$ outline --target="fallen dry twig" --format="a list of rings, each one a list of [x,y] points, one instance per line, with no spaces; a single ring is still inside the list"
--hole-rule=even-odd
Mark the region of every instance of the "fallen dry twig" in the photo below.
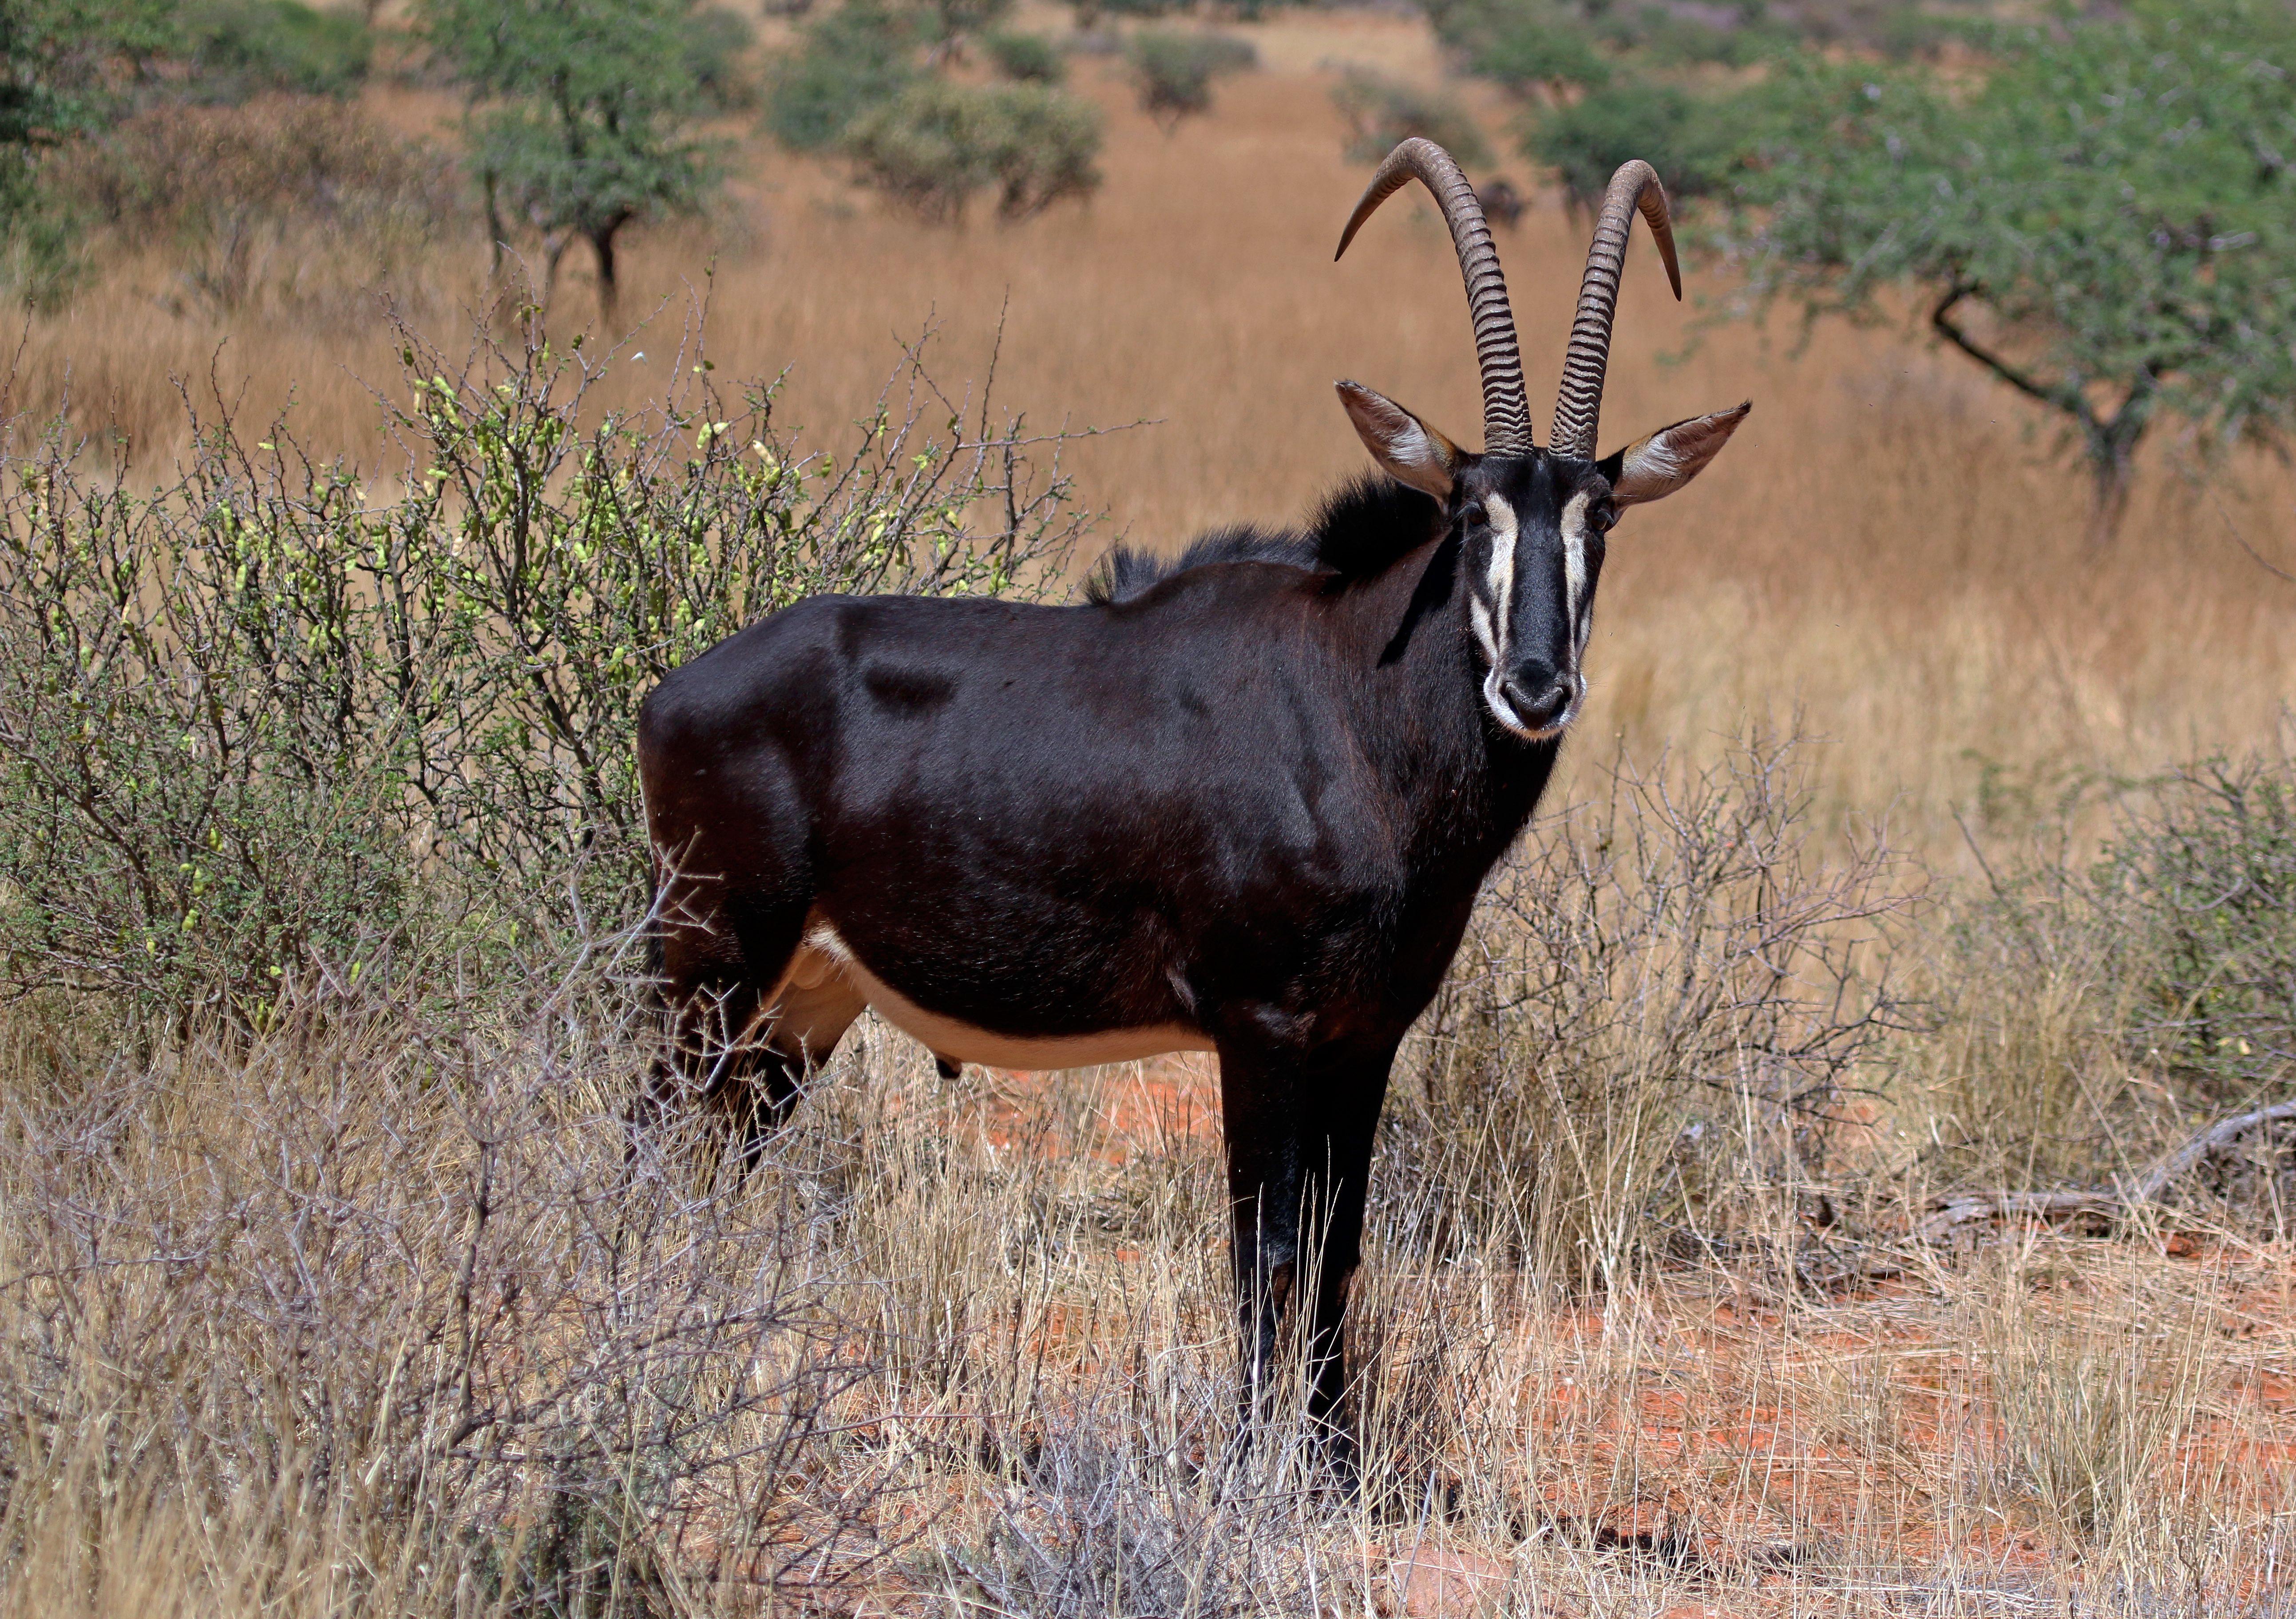
[[[1923,1242],[1937,1243],[1962,1227],[1976,1220],[2024,1218],[2053,1221],[2087,1215],[2115,1223],[2157,1200],[2168,1188],[2212,1154],[2227,1149],[2251,1130],[2296,1117],[2296,1098],[2218,1121],[2156,1161],[2142,1176],[2119,1188],[2047,1192],[1992,1191],[1949,1195],[1934,1200],[1931,1213],[1917,1226],[1917,1235]]]

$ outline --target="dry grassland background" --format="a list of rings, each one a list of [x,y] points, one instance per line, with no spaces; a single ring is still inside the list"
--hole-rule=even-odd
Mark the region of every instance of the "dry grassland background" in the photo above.
[[[1625,523],[1604,575],[1587,711],[1518,886],[1503,891],[1398,1078],[1356,1312],[1368,1483],[1354,1496],[1318,1481],[1292,1427],[1239,1451],[1213,1081],[1200,1063],[941,1082],[912,1044],[867,1023],[749,1178],[673,1143],[626,1165],[620,1113],[652,1038],[628,993],[629,948],[534,985],[308,986],[270,1030],[127,1051],[98,1019],[28,1003],[0,1026],[0,1615],[993,1614],[1001,1615],[2296,1614],[2296,1280],[2283,1149],[2129,1219],[1935,1222],[1941,1193],[2087,1184],[2144,1167],[2207,1120],[2106,1029],[2132,979],[2066,890],[1971,921],[1988,886],[1972,846],[2007,859],[2068,788],[2287,745],[2296,685],[2296,587],[2258,567],[2234,536],[2296,572],[2296,476],[2256,455],[2205,472],[2161,434],[2117,545],[2087,549],[2084,482],[2026,405],[1906,330],[1700,325],[1728,269],[1693,262],[1681,307],[1637,235],[1603,412],[1605,444],[1751,397],[1751,423],[1693,489]],[[730,199],[711,225],[651,226],[625,244],[624,311],[655,313],[624,342],[605,398],[657,398],[696,298],[723,375],[786,375],[783,419],[841,429],[925,330],[944,386],[981,385],[1041,429],[1124,428],[1064,449],[1107,538],[1167,546],[1216,521],[1292,519],[1363,460],[1330,384],[1357,377],[1472,439],[1480,411],[1456,268],[1431,209],[1390,205],[1338,266],[1330,253],[1360,184],[1327,93],[1343,62],[1431,78],[1437,56],[1415,18],[1347,11],[1250,26],[1263,62],[1167,136],[1104,58],[1073,70],[1110,121],[1102,192],[1018,225],[931,230],[744,135]],[[396,387],[390,331],[372,302],[322,291],[324,242],[292,239],[242,308],[201,302],[159,247],[20,331],[9,406],[126,435],[132,481],[184,450],[175,381],[258,424],[284,409],[306,443],[387,468],[368,383]],[[1585,246],[1544,188],[1501,248],[1543,415]],[[487,295],[477,228],[398,272],[391,295],[451,349]],[[379,88],[369,102],[399,128],[435,133],[447,100]],[[548,317],[562,341],[595,312],[578,249]],[[1826,1111],[1789,1105],[1818,1075]]]

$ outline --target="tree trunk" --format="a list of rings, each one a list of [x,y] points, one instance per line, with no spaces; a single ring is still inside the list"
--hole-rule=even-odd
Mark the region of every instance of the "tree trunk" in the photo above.
[[[490,278],[499,278],[502,271],[506,233],[506,226],[500,213],[498,195],[498,176],[489,168],[483,176],[486,218],[490,245]]]
[[[619,292],[613,241],[623,221],[617,219],[588,233],[596,256],[601,321],[611,329],[615,320]]]
[[[2107,446],[2090,451],[2094,500],[2087,533],[2089,549],[2099,552],[2111,547],[2125,515],[2134,476],[2133,445],[2125,450]]]
[[[1962,301],[1978,294],[1973,287],[1957,284],[1948,286],[1931,312],[1931,326],[1940,336],[2018,390],[2070,417],[2080,430],[2090,467],[2095,498],[2088,527],[2089,548],[2100,551],[2111,544],[2124,516],[2133,478],[2136,448],[2146,429],[2158,400],[2159,377],[2151,368],[2141,370],[2131,379],[2120,405],[2109,419],[2101,418],[2077,379],[2048,380],[2034,376],[1976,341],[1951,318]]]
[[[541,301],[546,306],[552,299],[561,263],[575,235],[571,230],[566,230],[553,237],[546,236],[545,242],[545,273]]]
[[[619,231],[636,216],[626,209],[586,232],[596,255],[601,317],[605,325],[612,326],[616,317],[619,290],[615,242]]]
[[[2111,419],[2100,422],[2092,417],[2087,426],[2095,497],[2088,535],[2091,550],[2103,550],[2113,543],[2125,513],[2135,475],[2135,450],[2149,426],[2157,398],[2158,379],[2148,370],[2134,378],[2120,405]]]

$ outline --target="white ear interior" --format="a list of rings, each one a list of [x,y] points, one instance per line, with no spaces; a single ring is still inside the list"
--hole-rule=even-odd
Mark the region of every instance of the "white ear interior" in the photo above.
[[[1620,507],[1658,500],[1685,487],[1714,459],[1751,411],[1751,401],[1734,408],[1675,423],[1634,443],[1620,454],[1619,470],[1612,478],[1614,502]]]
[[[1458,452],[1454,445],[1405,408],[1359,384],[1343,380],[1336,385],[1339,397],[1367,449],[1384,470],[1398,480],[1441,500],[1450,495]]]

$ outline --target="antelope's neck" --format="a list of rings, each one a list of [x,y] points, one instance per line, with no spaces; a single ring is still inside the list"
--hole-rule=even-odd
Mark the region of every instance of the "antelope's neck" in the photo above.
[[[1485,669],[1468,620],[1469,592],[1454,541],[1434,542],[1355,593],[1346,604],[1350,619],[1335,626],[1359,659],[1371,651],[1353,719],[1365,755],[1411,828],[1414,844],[1485,869],[1500,856],[1526,823],[1551,773],[1558,744],[1528,742],[1504,730],[1487,713],[1480,690]]]

